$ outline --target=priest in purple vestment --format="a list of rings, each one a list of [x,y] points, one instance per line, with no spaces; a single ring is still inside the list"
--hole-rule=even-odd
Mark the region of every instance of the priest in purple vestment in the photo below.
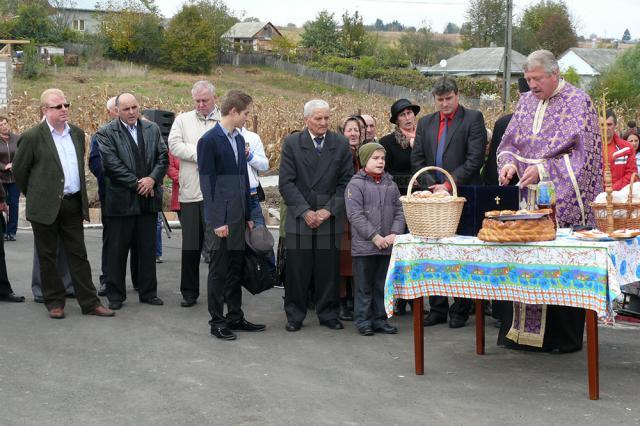
[[[532,91],[522,95],[500,144],[497,156],[500,185],[507,185],[516,174],[520,180],[520,186],[524,189],[530,184],[537,184],[543,171],[547,172],[555,186],[557,197],[556,213],[559,226],[564,227],[593,224],[594,218],[589,204],[603,189],[603,167],[601,149],[601,140],[596,110],[588,94],[561,79],[557,61],[550,51],[538,50],[529,55],[524,66],[525,77]],[[512,348],[558,352],[569,352],[581,349],[584,329],[584,309],[547,305],[527,305],[515,302],[504,319],[498,342]]]

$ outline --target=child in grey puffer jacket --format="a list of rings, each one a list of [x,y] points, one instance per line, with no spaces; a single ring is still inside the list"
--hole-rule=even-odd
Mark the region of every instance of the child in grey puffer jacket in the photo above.
[[[388,334],[397,334],[397,328],[387,324],[384,306],[384,286],[392,248],[396,235],[405,232],[405,222],[398,188],[390,174],[384,172],[385,160],[385,149],[381,144],[369,143],[362,146],[359,151],[360,161],[364,168],[354,175],[346,189],[345,199],[347,214],[351,227],[352,238],[351,251],[353,262],[353,271],[356,290],[354,313],[355,324],[361,335],[369,336],[377,332]]]

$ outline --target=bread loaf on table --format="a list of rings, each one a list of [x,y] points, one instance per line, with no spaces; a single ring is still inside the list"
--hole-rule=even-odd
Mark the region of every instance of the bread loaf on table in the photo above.
[[[482,227],[478,234],[478,239],[488,242],[525,242],[548,241],[555,240],[556,236],[556,232],[553,221],[548,216],[543,218],[530,220],[516,220],[504,221],[486,218],[483,221]]]

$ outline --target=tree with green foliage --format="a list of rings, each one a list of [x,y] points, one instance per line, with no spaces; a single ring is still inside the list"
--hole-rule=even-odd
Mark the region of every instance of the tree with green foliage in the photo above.
[[[343,26],[340,35],[340,43],[342,47],[344,56],[349,57],[359,57],[364,54],[364,50],[368,40],[368,35],[362,20],[362,17],[357,10],[352,17],[346,10],[342,17]]]
[[[631,41],[631,35],[629,29],[625,29],[625,30],[622,37],[622,42],[626,43]]]
[[[388,69],[391,68],[407,68],[410,64],[410,59],[405,51],[394,46],[382,46],[376,48],[374,54],[377,61],[380,67]]]
[[[179,71],[195,73],[209,73],[215,60],[219,60],[220,44],[220,36],[236,23],[237,19],[231,16],[226,4],[219,0],[203,0],[201,1],[192,1],[183,5],[181,10],[171,19],[164,35],[163,62],[174,71]]]
[[[273,40],[276,52],[280,58],[283,58],[288,61],[296,56],[296,43],[291,39],[283,35],[282,37],[275,37]]]
[[[301,36],[301,45],[307,48],[313,49],[318,53],[322,55],[336,53],[339,48],[337,41],[339,37],[336,21],[334,19],[334,14],[324,10],[319,13],[314,21],[308,22],[303,26],[304,30]]]
[[[466,20],[461,27],[460,31],[463,41],[463,47],[466,49],[473,47],[488,47],[493,43],[497,46],[504,45],[506,26],[506,18],[507,0],[471,0],[465,15]]]
[[[526,55],[537,49],[546,49],[559,56],[568,49],[577,45],[577,34],[566,4],[561,0],[543,0],[526,9],[518,26],[514,29],[513,40],[513,49]]]
[[[443,32],[445,34],[456,34],[460,33],[460,27],[454,23],[450,22],[446,25],[446,26]]]
[[[9,32],[12,39],[28,39],[36,43],[49,42],[56,42],[53,36],[53,26],[52,22],[49,18],[49,8],[38,2],[26,2],[18,6],[16,13],[17,16],[8,23],[10,28]]]
[[[28,44],[23,47],[23,60],[22,77],[29,79],[37,79],[42,75],[43,71],[44,65],[40,58],[37,47],[32,44]]]
[[[114,59],[148,63],[159,63],[161,56],[164,39],[160,16],[153,2],[146,0],[112,0],[105,7],[109,12],[102,20],[100,31],[104,46],[106,56]]]
[[[581,81],[581,77],[580,76],[575,68],[571,66],[565,72],[561,73],[562,76],[564,80],[570,83],[575,86],[579,86]]]
[[[640,76],[640,44],[625,51],[608,70],[603,73],[591,90],[591,94],[594,99],[600,98],[602,93],[606,93],[608,102],[617,103],[632,109],[636,109],[640,108]]]
[[[448,58],[454,55],[456,52],[455,48],[445,41],[435,39],[433,34],[429,28],[422,28],[414,33],[403,33],[398,44],[400,50],[404,52],[411,61],[415,64],[432,65],[444,58]]]

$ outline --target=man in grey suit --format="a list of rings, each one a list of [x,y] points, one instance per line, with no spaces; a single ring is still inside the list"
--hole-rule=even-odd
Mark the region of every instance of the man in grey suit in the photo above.
[[[84,167],[85,145],[85,134],[83,130],[67,123],[70,104],[60,89],[47,89],[41,95],[42,112],[45,118],[41,123],[23,133],[18,142],[18,150],[13,162],[13,170],[16,182],[26,197],[26,217],[31,222],[40,264],[44,302],[51,318],[58,319],[64,318],[65,289],[56,266],[58,240],[61,239],[66,253],[77,299],[83,313],[101,316],[114,316],[113,312],[103,306],[98,298],[92,281],[90,264],[87,259],[83,230],[83,219],[89,219]]]
[[[480,170],[484,162],[487,135],[483,116],[480,111],[468,109],[459,104],[458,88],[454,79],[445,76],[435,81],[432,92],[438,111],[420,119],[417,126],[415,142],[411,155],[412,168],[414,172],[426,166],[437,166],[449,172],[453,177],[456,185],[476,185],[481,184]],[[429,301],[431,310],[425,319],[424,326],[430,326],[447,321],[447,313],[450,317],[449,324],[451,328],[464,327],[472,305],[470,299],[459,299],[449,308],[447,296],[430,296]],[[435,192],[444,190],[451,192],[451,185],[441,172],[423,174],[422,186]]]
[[[304,105],[304,119],[306,126],[301,132],[294,133],[286,138],[282,149],[279,178],[279,189],[288,210],[285,222],[286,240],[286,260],[285,310],[287,317],[286,331],[299,331],[306,315],[309,286],[313,286],[317,314],[321,324],[331,329],[342,329],[343,325],[338,321],[339,299],[339,249],[345,220],[344,191],[354,173],[353,161],[348,142],[343,136],[328,130],[330,121],[330,108],[326,101],[315,99]]]
[[[131,247],[136,245],[131,255],[136,257],[137,279],[139,302],[154,305],[162,305],[163,301],[157,296],[157,287],[155,255],[157,213],[162,210],[162,183],[168,164],[168,156],[167,149],[157,125],[150,121],[140,119],[139,103],[131,93],[123,93],[116,98],[116,108],[119,116],[96,132],[102,165],[105,185],[105,201],[102,214],[108,218],[109,224],[104,241],[107,258],[105,276],[107,294],[110,309],[120,309],[126,297],[125,283],[127,255]]]

